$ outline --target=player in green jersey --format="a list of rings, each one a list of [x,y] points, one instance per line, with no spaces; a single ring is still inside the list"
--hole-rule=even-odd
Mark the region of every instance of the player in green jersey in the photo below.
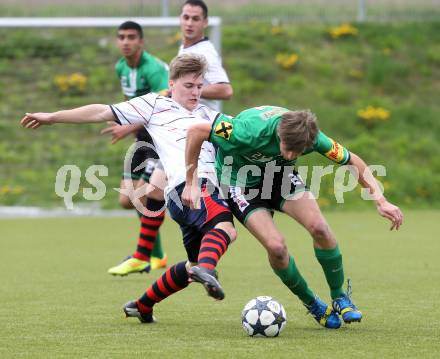
[[[126,98],[129,99],[144,95],[150,92],[155,92],[159,93],[168,91],[168,65],[143,49],[144,44],[142,27],[138,24],[128,20],[119,26],[117,37],[117,43],[123,57],[121,57],[115,66],[116,73],[121,83],[122,90]]]
[[[142,28],[138,23],[131,21],[126,21],[119,26],[117,36],[117,44],[122,56],[115,66],[116,74],[120,80],[123,93],[127,100],[153,92],[164,94],[168,94],[168,65],[144,50],[144,40]],[[135,133],[136,139],[136,145],[131,160],[131,164],[124,167],[124,171],[120,186],[121,190],[119,199],[122,207],[129,209],[134,207],[132,199],[135,195],[134,191],[143,187],[148,182],[157,164],[158,156],[156,152],[150,135],[143,126],[135,125],[133,126],[113,126],[103,131],[103,133],[112,133],[113,137],[122,138],[131,133]],[[150,227],[159,228],[164,218],[163,212],[158,216],[152,219],[145,216],[142,212],[138,212],[141,218],[141,228],[137,248],[135,252],[120,264],[109,269],[108,273],[115,275],[126,275],[131,273],[147,271],[154,269],[166,267],[167,258],[162,248],[159,232],[155,238],[147,234]],[[148,200],[143,196],[141,202],[145,204],[146,208],[153,212],[161,210],[165,207],[163,195],[157,196],[154,191],[148,194]]]
[[[387,201],[368,167],[361,158],[327,136],[319,130],[315,115],[308,111],[291,111],[287,109],[273,106],[263,106],[245,110],[234,118],[221,114],[212,125],[201,124],[195,125],[188,130],[186,153],[187,176],[186,185],[182,197],[184,204],[196,208],[201,194],[196,188],[195,173],[198,155],[203,141],[211,141],[217,148],[216,169],[222,186],[228,188],[228,203],[233,213],[261,243],[268,252],[269,261],[274,271],[282,281],[302,302],[318,322],[325,327],[336,329],[341,325],[340,314],[345,323],[357,322],[362,319],[362,314],[353,303],[351,299],[351,287],[349,282],[347,291],[343,291],[344,275],[342,256],[334,235],[319,208],[317,202],[293,167],[298,157],[313,152],[318,152],[338,164],[351,165],[353,170],[359,174],[358,179],[359,184],[369,190],[376,204],[379,214],[390,220],[392,224],[391,229],[399,229],[403,219],[401,209]],[[332,308],[320,300],[311,290],[295,264],[294,258],[290,255],[283,235],[275,225],[272,216],[274,210],[284,212],[306,228],[312,237],[316,257],[322,267],[329,287],[332,300]]]

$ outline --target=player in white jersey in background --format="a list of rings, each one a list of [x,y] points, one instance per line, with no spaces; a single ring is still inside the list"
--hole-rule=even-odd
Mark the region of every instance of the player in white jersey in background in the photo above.
[[[233,90],[226,72],[222,65],[221,58],[211,42],[205,35],[205,30],[208,25],[208,9],[205,3],[200,0],[186,0],[182,7],[180,18],[180,24],[182,36],[182,43],[179,49],[179,54],[188,53],[201,54],[207,59],[208,65],[208,69],[204,79],[204,85],[202,90],[200,102],[217,111],[220,111],[221,105],[221,100],[227,100],[231,98]],[[148,227],[157,233],[163,221],[163,215],[150,216],[148,212],[158,212],[158,208],[154,208],[154,203],[160,203],[163,199],[163,190],[166,185],[166,177],[161,164],[155,168],[146,187],[146,197],[154,201],[146,201],[146,212],[143,211],[142,221],[152,223]],[[129,257],[117,266],[112,268],[113,272],[121,275],[125,275],[144,271],[144,268],[150,266],[148,262],[137,258]],[[145,241],[144,237],[148,234],[149,244],[153,243],[155,239],[152,235],[143,228],[141,223],[140,233],[138,239],[137,248],[141,248],[145,247]],[[117,126],[104,131],[111,132],[114,142],[120,139]],[[136,202],[136,197],[131,200]]]
[[[222,61],[213,44],[205,35],[205,30],[208,25],[208,9],[205,3],[201,0],[187,0],[183,5],[180,17],[180,23],[182,35],[182,43],[179,49],[179,54],[186,53],[192,53],[201,54],[205,56],[208,62],[208,70],[204,80],[201,103],[215,110],[220,111],[220,100],[229,100],[233,94],[233,90],[226,72],[222,65]]]
[[[136,301],[130,301],[123,308],[127,317],[136,317],[143,323],[154,323],[153,306],[170,295],[186,287],[192,281],[202,283],[210,297],[220,300],[224,298],[224,293],[217,279],[216,265],[236,236],[231,212],[219,194],[214,166],[215,154],[213,146],[207,142],[203,149],[198,163],[201,191],[205,194],[201,209],[193,210],[182,205],[181,196],[185,183],[186,170],[184,155],[187,129],[194,123],[213,122],[219,113],[199,104],[203,83],[203,76],[206,72],[207,65],[204,56],[191,54],[181,54],[170,63],[170,78],[169,83],[172,96],[168,98],[152,93],[112,106],[95,104],[53,113],[27,113],[21,121],[23,127],[32,129],[56,123],[92,123],[110,121],[115,121],[119,124],[143,124],[150,134],[160,158],[164,165],[168,179],[168,185],[166,191],[167,206],[171,216],[180,226],[188,259],[172,266]]]

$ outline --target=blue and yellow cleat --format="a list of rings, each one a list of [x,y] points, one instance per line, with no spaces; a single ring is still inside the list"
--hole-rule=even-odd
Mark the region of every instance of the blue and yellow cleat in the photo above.
[[[362,318],[362,314],[354,304],[351,299],[351,292],[352,294],[350,279],[347,279],[347,293],[333,300],[332,305],[334,310],[341,315],[345,323],[360,322]]]
[[[319,297],[315,296],[315,300],[312,304],[308,305],[304,304],[308,311],[315,319],[321,326],[331,329],[338,329],[341,325],[341,321],[338,314],[328,305],[322,301]]]

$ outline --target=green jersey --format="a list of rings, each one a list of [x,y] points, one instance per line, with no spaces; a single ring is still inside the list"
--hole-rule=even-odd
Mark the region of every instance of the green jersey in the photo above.
[[[285,160],[282,156],[280,150],[280,140],[277,134],[277,127],[283,113],[288,112],[285,108],[270,106],[262,106],[249,109],[238,114],[235,118],[222,114],[214,121],[209,139],[217,148],[216,165],[217,174],[222,184],[256,188],[263,179],[262,174],[266,165],[270,163],[277,166],[283,166],[294,165],[296,161]],[[343,164],[348,163],[350,156],[348,150],[332,139],[326,136],[323,132],[319,131],[313,146],[305,150],[302,155],[314,152],[318,152],[336,163]],[[255,165],[259,167],[262,171],[255,171]]]
[[[129,99],[135,97],[144,95],[150,92],[156,92],[158,93],[168,88],[168,65],[145,51],[143,51],[139,63],[136,68],[133,68],[128,65],[126,59],[122,58],[116,63],[115,68],[117,75],[120,80],[123,93]]]

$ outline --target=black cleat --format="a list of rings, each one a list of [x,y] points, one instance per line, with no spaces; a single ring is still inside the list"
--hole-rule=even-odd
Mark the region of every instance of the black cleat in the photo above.
[[[134,317],[138,318],[140,322],[145,323],[155,323],[156,321],[155,317],[154,317],[152,312],[148,313],[141,313],[138,308],[136,301],[130,301],[124,305],[123,310],[127,318],[128,317]]]
[[[213,297],[215,299],[220,300],[224,299],[225,295],[217,279],[217,274],[216,270],[213,270],[198,266],[195,266],[190,269],[189,273],[189,277],[195,282],[201,283],[205,288],[209,296]]]

